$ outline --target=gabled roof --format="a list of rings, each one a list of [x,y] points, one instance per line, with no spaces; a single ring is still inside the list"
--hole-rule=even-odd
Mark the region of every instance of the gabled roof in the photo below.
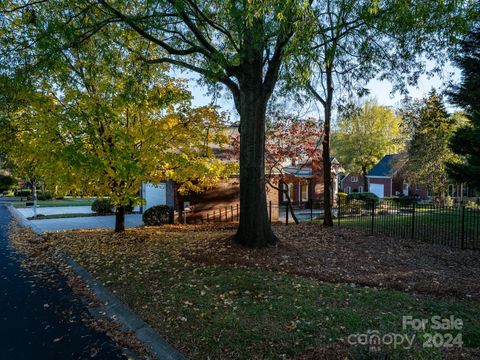
[[[400,160],[401,156],[400,154],[389,154],[391,155],[386,155],[368,172],[367,177],[389,177],[393,176],[398,169],[398,160]]]
[[[292,165],[284,168],[284,172],[287,174],[293,175],[299,177],[312,177],[312,171],[311,167],[307,167],[297,166]]]

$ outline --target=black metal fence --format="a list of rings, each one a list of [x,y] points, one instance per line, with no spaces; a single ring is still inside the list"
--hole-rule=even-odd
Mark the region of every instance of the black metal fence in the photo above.
[[[403,198],[376,201],[372,200],[346,199],[339,199],[337,211],[337,222],[339,226],[361,230],[373,235],[377,234],[417,240],[467,249],[480,249],[480,209],[478,205],[461,203],[453,205],[426,204],[418,203],[412,199]]]

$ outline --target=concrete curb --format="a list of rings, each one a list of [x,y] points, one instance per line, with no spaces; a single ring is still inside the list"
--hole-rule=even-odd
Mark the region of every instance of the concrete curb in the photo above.
[[[42,235],[43,231],[30,221],[26,218],[19,212],[11,204],[7,204],[9,205],[5,205],[10,212],[13,218],[15,218],[22,227],[30,227],[35,234]]]
[[[97,316],[101,312],[104,317],[108,317],[109,320],[113,320],[121,324],[123,328],[134,333],[140,342],[146,345],[152,354],[157,358],[161,360],[185,360],[185,357],[169,344],[152,328],[145,322],[138,317],[129,307],[124,304],[114,295],[102,285],[84,268],[64,253],[64,260],[85,282],[94,293],[98,300],[103,303],[102,307],[100,311],[93,311],[92,315]]]

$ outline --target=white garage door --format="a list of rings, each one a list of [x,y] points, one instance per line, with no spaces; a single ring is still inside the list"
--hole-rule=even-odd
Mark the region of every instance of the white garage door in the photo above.
[[[147,183],[144,187],[144,197],[146,201],[146,205],[144,206],[144,210],[156,205],[166,205],[166,184],[164,183],[155,184]]]
[[[384,196],[384,184],[369,184],[369,191],[373,193],[379,197],[379,198],[383,198]]]

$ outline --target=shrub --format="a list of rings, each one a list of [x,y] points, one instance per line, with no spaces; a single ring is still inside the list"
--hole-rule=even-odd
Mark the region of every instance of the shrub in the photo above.
[[[387,200],[393,203],[398,206],[409,206],[413,204],[416,200],[415,198],[409,197],[399,196],[401,197],[385,197],[384,200]]]
[[[0,192],[6,191],[11,189],[16,183],[15,179],[13,177],[5,175],[0,175]]]
[[[37,194],[37,200],[51,200],[53,198],[52,194],[48,193],[43,193],[41,194]]]
[[[451,196],[447,196],[445,199],[444,204],[444,206],[450,207],[454,206],[454,200]]]
[[[113,207],[110,201],[110,199],[97,199],[93,201],[91,208],[96,214],[100,215],[111,214],[113,211]]]
[[[470,200],[466,202],[465,206],[469,208],[478,208],[479,206],[479,205],[476,201]]]
[[[150,226],[157,226],[170,223],[171,215],[171,209],[166,205],[157,205],[159,206],[154,206],[146,210],[143,214],[142,218],[145,225]]]
[[[352,193],[347,195],[347,201],[349,202],[353,200],[359,200],[370,203],[374,202],[378,205],[379,200],[378,196],[373,193],[369,192],[360,192],[356,193]]]
[[[27,197],[31,196],[31,190],[27,189],[23,189],[16,191],[15,196],[20,197]]]
[[[337,194],[340,200],[343,200],[341,201],[345,200],[348,194],[344,192],[338,192],[338,194]]]

